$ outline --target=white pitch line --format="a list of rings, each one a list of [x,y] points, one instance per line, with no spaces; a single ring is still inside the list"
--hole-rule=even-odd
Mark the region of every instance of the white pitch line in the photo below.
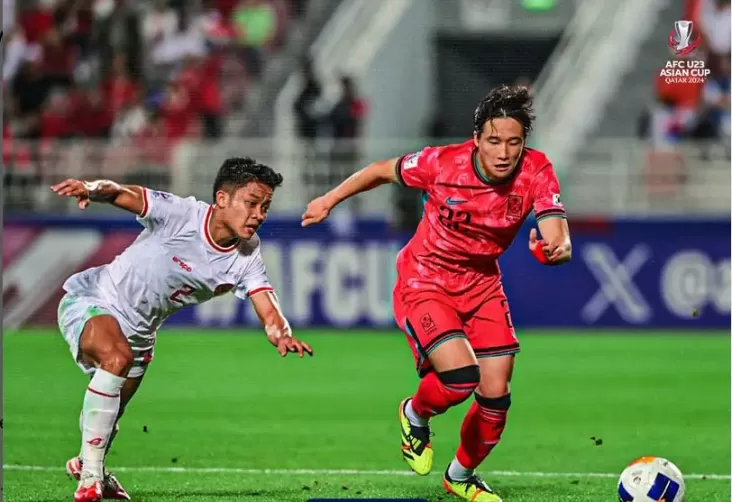
[[[326,476],[349,475],[374,476],[413,476],[414,472],[403,470],[373,470],[351,469],[264,469],[215,467],[211,468],[182,467],[141,466],[139,467],[116,467],[111,470],[115,472],[147,472],[170,473],[217,474],[276,475],[314,475]],[[616,478],[620,474],[613,473],[549,472],[499,471],[483,471],[482,474],[487,477],[518,477],[551,478]],[[3,470],[26,471],[65,472],[64,467],[3,464]],[[685,479],[730,480],[732,476],[721,474],[685,474]]]

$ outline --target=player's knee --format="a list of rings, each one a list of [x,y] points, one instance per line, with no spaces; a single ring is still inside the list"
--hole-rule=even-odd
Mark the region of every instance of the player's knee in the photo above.
[[[465,400],[471,395],[480,383],[480,369],[478,365],[471,365],[437,373],[438,378],[445,387],[451,391],[456,404]]]
[[[497,399],[510,394],[510,386],[508,382],[499,378],[495,379],[484,378],[480,383],[477,389],[476,393],[486,399]]]
[[[507,393],[498,397],[486,397],[477,393],[475,395],[475,399],[479,406],[490,409],[497,410],[507,411],[510,407],[511,403],[511,394]]]
[[[118,345],[103,354],[100,358],[99,365],[104,370],[115,375],[126,377],[133,365],[134,361],[134,356],[130,346],[120,346]]]

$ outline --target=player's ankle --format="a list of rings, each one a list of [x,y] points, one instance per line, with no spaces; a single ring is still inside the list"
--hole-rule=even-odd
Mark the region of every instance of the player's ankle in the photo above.
[[[419,427],[425,427],[429,424],[429,419],[421,416],[415,411],[412,405],[412,399],[409,399],[405,407],[405,414],[407,418],[411,425]]]
[[[469,479],[474,473],[474,469],[465,467],[461,464],[457,458],[454,458],[449,465],[447,469],[447,477],[452,481],[465,481]]]

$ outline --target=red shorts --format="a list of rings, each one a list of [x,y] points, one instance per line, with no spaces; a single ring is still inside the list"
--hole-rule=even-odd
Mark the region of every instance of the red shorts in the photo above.
[[[427,374],[431,368],[428,355],[443,342],[458,337],[466,337],[477,358],[492,357],[517,353],[520,349],[511,318],[507,298],[498,280],[494,287],[488,288],[482,297],[465,298],[453,296],[438,290],[418,290],[404,288],[398,280],[393,293],[394,312],[397,323],[407,336],[420,376]]]

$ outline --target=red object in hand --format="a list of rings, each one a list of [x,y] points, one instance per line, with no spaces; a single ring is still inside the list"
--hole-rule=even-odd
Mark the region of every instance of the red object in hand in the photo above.
[[[549,258],[545,254],[543,249],[544,241],[539,239],[536,243],[536,247],[532,251],[533,256],[542,264],[549,264],[550,262]]]

